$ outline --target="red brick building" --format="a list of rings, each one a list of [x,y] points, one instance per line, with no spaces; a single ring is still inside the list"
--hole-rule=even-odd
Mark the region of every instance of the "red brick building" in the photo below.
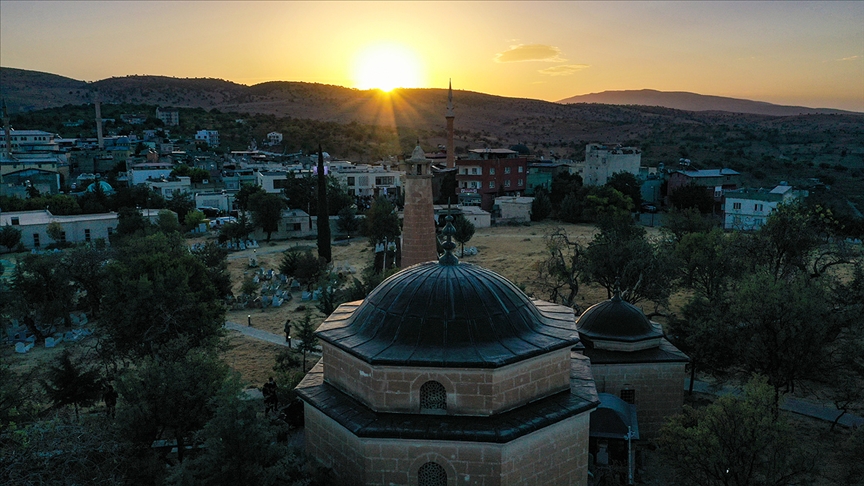
[[[524,193],[527,186],[528,164],[527,158],[518,156],[517,152],[507,149],[474,149],[469,151],[469,158],[456,160],[457,173],[456,178],[460,204],[478,206],[489,212],[492,208],[495,197],[504,195],[513,196]]]

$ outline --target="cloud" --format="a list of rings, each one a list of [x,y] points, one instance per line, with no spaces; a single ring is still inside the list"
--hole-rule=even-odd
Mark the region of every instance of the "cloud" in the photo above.
[[[542,74],[553,76],[565,76],[574,74],[579,71],[586,69],[590,67],[589,65],[581,64],[576,64],[574,65],[558,65],[543,69],[538,71]]]
[[[561,53],[560,49],[553,46],[538,44],[531,44],[529,45],[516,45],[505,51],[496,55],[495,61],[500,63],[530,61],[559,62],[565,62],[566,60],[560,57]]]
[[[843,58],[837,59],[837,61],[853,61],[857,60],[861,58],[861,56],[857,55],[853,55],[855,56],[851,56]]]

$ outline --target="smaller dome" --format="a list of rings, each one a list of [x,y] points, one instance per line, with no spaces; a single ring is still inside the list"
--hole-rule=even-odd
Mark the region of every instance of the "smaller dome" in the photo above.
[[[112,193],[113,189],[111,185],[103,181],[99,181],[89,184],[86,190],[88,192],[95,192],[96,188],[97,183],[101,189],[103,193]]]
[[[579,334],[582,339],[597,348],[627,351],[633,351],[658,346],[663,335],[648,319],[640,309],[622,299],[617,291],[613,298],[590,307],[579,317],[576,323]]]

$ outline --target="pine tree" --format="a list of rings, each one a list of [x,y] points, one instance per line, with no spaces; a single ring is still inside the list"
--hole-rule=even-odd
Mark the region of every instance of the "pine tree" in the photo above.
[[[316,326],[312,323],[310,311],[307,310],[298,330],[297,334],[297,338],[299,342],[297,348],[303,355],[303,371],[306,372],[306,358],[307,352],[317,351],[318,338],[315,336]]]

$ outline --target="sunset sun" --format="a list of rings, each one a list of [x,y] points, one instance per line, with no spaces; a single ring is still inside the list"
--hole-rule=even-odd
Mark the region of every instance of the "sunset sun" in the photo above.
[[[420,87],[423,83],[423,78],[421,62],[416,54],[404,46],[396,44],[377,44],[368,47],[358,53],[354,60],[353,73],[355,87],[362,89],[379,89],[386,92],[398,87]]]

